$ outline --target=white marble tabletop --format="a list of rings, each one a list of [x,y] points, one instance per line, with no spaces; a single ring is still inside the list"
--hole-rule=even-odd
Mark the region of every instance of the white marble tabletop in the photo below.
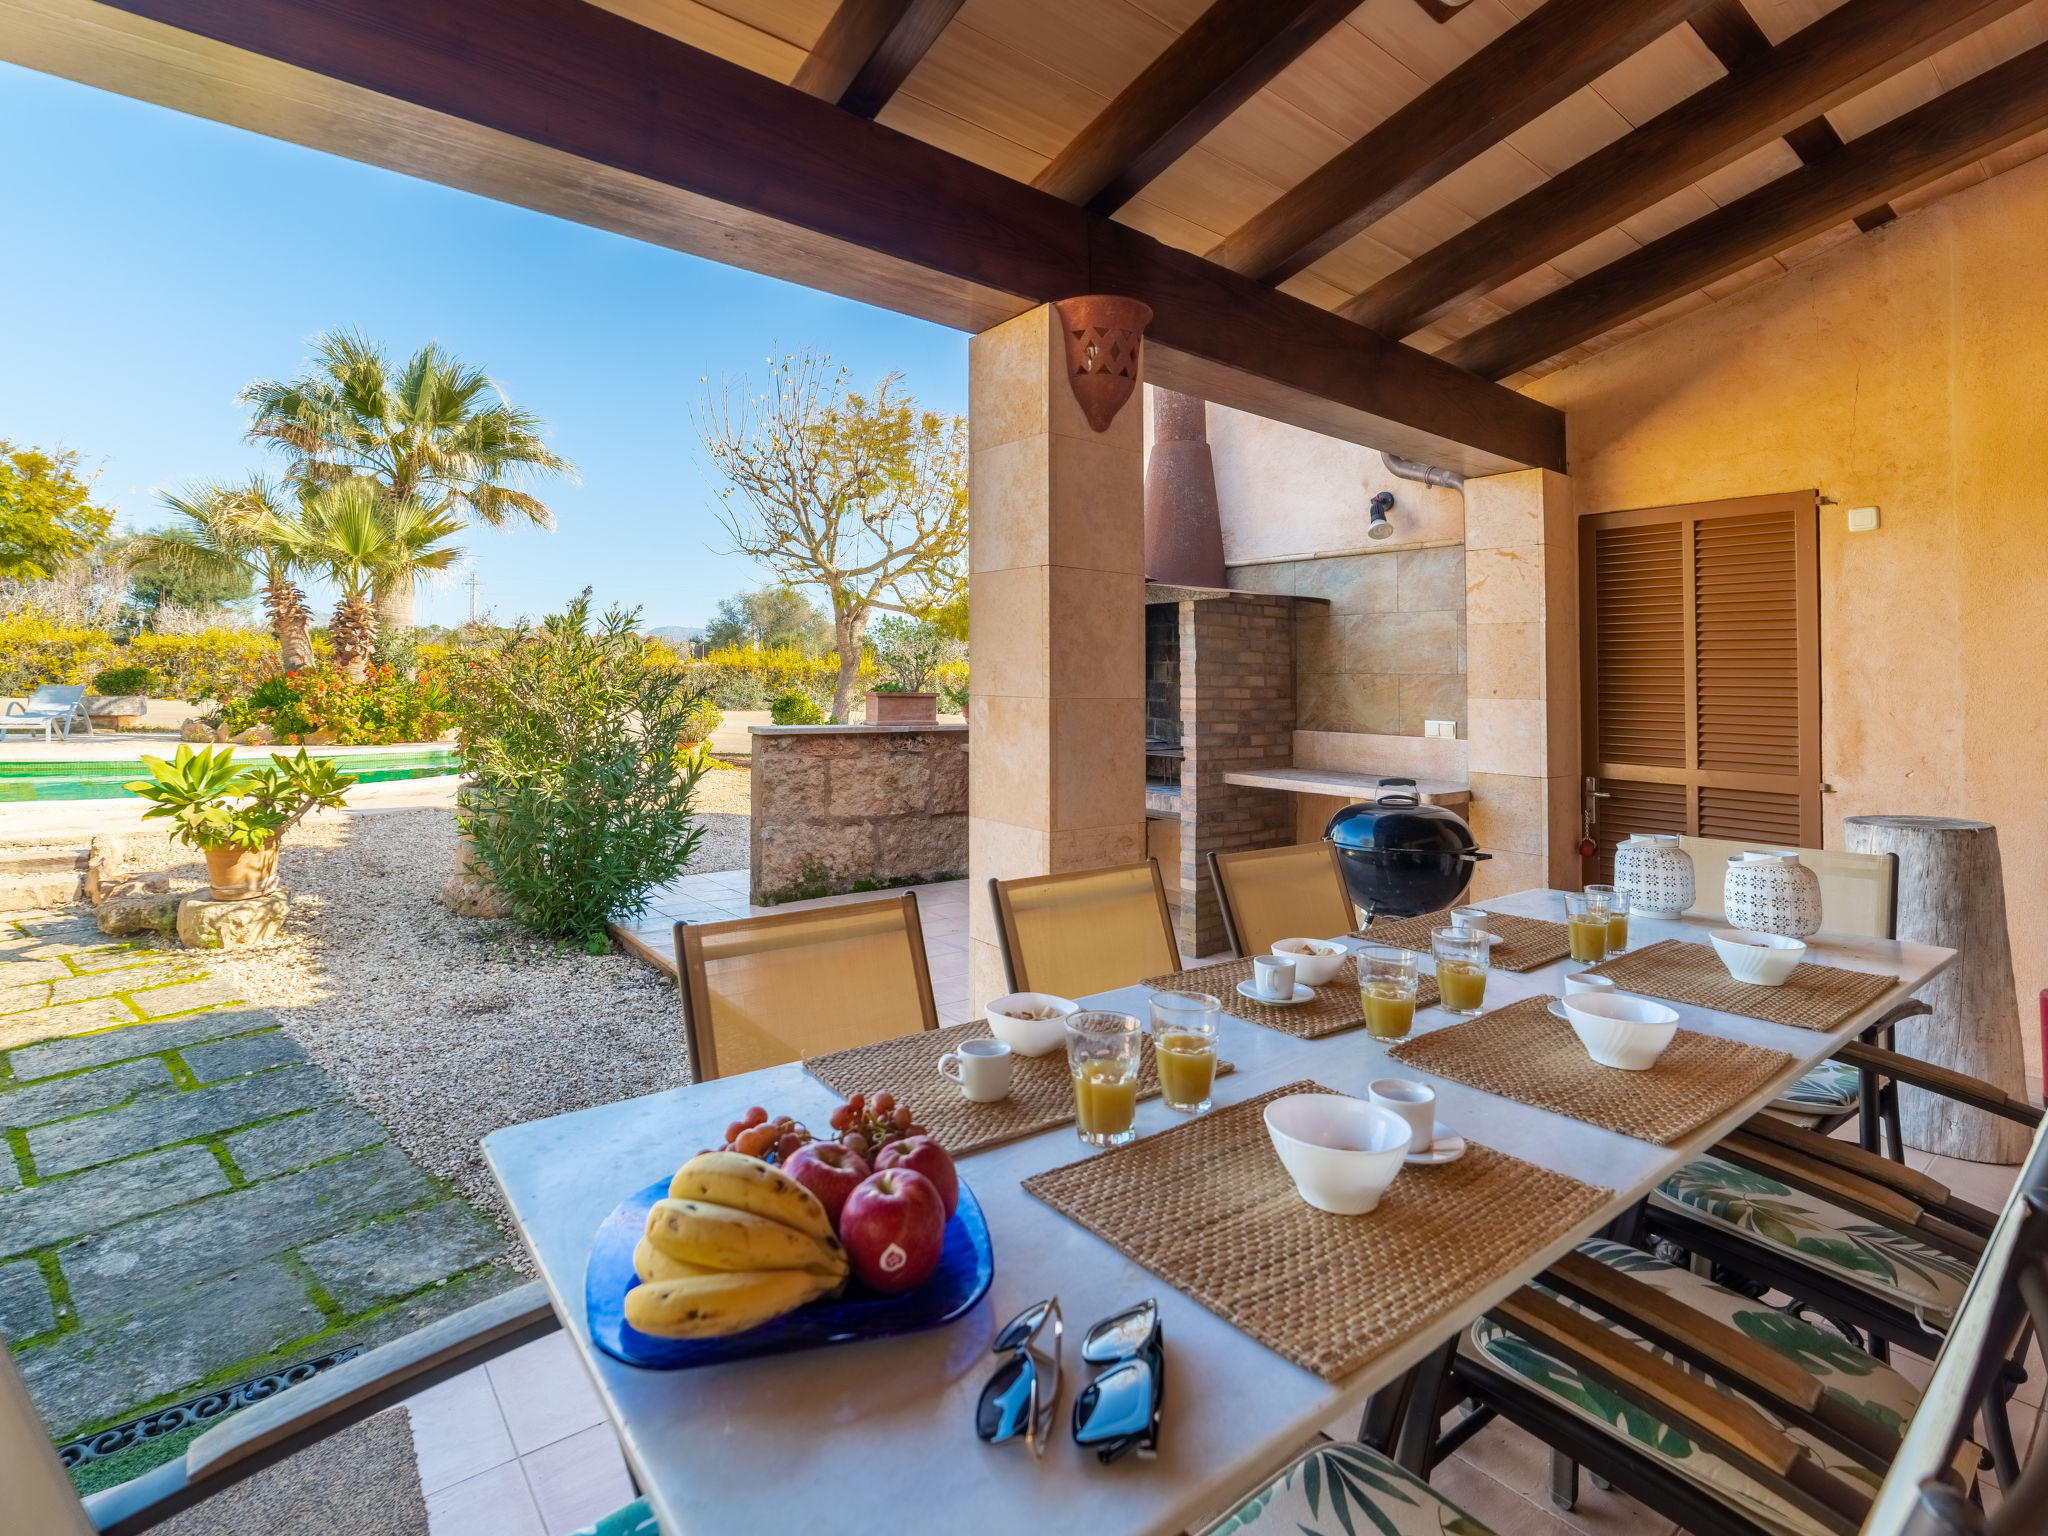
[[[665,1374],[627,1367],[592,1347],[582,1305],[584,1268],[594,1231],[619,1200],[677,1167],[752,1103],[821,1123],[838,1098],[794,1064],[508,1128],[485,1139],[484,1149],[556,1306],[667,1536],[717,1536],[750,1529],[814,1530],[878,1520],[909,1530],[1169,1536],[1202,1525],[1303,1449],[1325,1425],[1348,1433],[1369,1394],[1421,1359],[1452,1330],[1449,1322],[1333,1385],[1270,1352],[1021,1191],[1020,1179],[1090,1154],[1065,1127],[963,1159],[960,1170],[986,1211],[996,1262],[991,1293],[958,1323],[929,1333]],[[1395,1065],[1363,1030],[1308,1042],[1227,1017],[1220,1050],[1239,1070],[1216,1083],[1219,1105],[1304,1077],[1351,1094],[1395,1072],[1433,1082],[1444,1120],[1492,1147],[1616,1191],[1609,1205],[1470,1301],[1466,1321],[1526,1281],[1952,960],[1944,948],[1821,934],[1808,942],[1812,961],[1897,976],[1900,986],[1830,1035],[1680,1005],[1683,1026],[1788,1051],[1795,1061],[1781,1078],[1678,1147],[1658,1147]],[[1091,1322],[1148,1295],[1159,1297],[1170,1365],[1160,1455],[1101,1467],[1065,1430],[1072,1396],[1086,1376],[1074,1339]],[[1041,1464],[1019,1443],[983,1446],[971,1423],[996,1328],[1028,1304],[1057,1293],[1069,1329],[1058,1433]],[[1493,973],[1487,1004],[1561,990],[1569,961],[1530,974]],[[1480,903],[1494,911],[1563,920],[1561,893],[1536,890]],[[1704,943],[1711,921],[1634,919],[1633,945],[1674,937]],[[1145,988],[1132,986],[1091,1000],[1144,1015]],[[1141,1135],[1182,1119],[1155,1100],[1138,1109]],[[1434,1009],[1417,1016],[1418,1033],[1458,1022]]]

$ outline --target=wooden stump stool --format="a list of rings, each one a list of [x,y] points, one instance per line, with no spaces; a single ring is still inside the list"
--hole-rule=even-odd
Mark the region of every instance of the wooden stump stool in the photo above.
[[[1897,938],[1956,949],[1955,963],[1916,994],[1933,1008],[1931,1016],[1906,1021],[1898,1029],[1898,1048],[1907,1055],[1986,1080],[2019,1099],[2027,1099],[2023,1052],[2003,892],[2002,869],[1995,826],[1979,821],[1941,817],[1873,815],[1845,819],[1846,848],[1859,853],[1896,853],[1899,857]],[[1981,1162],[2009,1164],[2021,1162],[2031,1138],[2016,1124],[1923,1091],[1901,1087],[1900,1114],[1905,1142],[1924,1151]]]

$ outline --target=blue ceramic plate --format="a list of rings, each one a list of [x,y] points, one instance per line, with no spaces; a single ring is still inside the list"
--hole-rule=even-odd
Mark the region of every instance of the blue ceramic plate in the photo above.
[[[956,1212],[947,1224],[940,1266],[928,1282],[908,1293],[883,1295],[854,1282],[834,1301],[812,1303],[747,1332],[709,1340],[660,1339],[635,1330],[623,1320],[624,1295],[638,1282],[632,1260],[652,1206],[668,1194],[670,1180],[665,1178],[627,1198],[611,1213],[598,1232],[586,1270],[586,1305],[593,1340],[607,1353],[628,1364],[649,1369],[680,1369],[919,1331],[945,1325],[966,1313],[989,1288],[993,1272],[992,1250],[983,1214],[965,1182],[960,1183]]]

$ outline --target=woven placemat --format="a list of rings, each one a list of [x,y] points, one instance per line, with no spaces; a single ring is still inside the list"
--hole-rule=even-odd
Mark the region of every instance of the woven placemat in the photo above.
[[[1651,1069],[1631,1072],[1593,1063],[1571,1026],[1548,1012],[1549,997],[1538,995],[1390,1048],[1388,1055],[1411,1067],[1645,1141],[1668,1146],[1755,1093],[1792,1063],[1789,1054],[1680,1028]]]
[[[1264,1346],[1326,1379],[1341,1380],[1407,1339],[1445,1332],[1456,1311],[1475,1293],[1597,1211],[1614,1194],[1469,1141],[1465,1156],[1445,1166],[1403,1168],[1371,1214],[1337,1217],[1301,1201],[1270,1142],[1262,1117],[1265,1104],[1289,1094],[1332,1091],[1301,1080],[1170,1130],[1025,1180],[1023,1188]]]
[[[1568,931],[1563,924],[1538,919],[1488,912],[1485,929],[1501,939],[1491,950],[1491,964],[1496,968],[1522,974],[1570,957]],[[1430,953],[1432,931],[1451,925],[1448,911],[1402,919],[1380,918],[1354,936],[1376,944]]]
[[[1773,988],[1735,980],[1711,945],[1667,939],[1590,968],[1587,973],[1611,978],[1623,990],[1785,1025],[1830,1032],[1891,991],[1898,983],[1893,977],[1804,962],[1795,967],[1785,983]]]
[[[802,1064],[814,1077],[843,1096],[888,1091],[912,1108],[916,1121],[956,1158],[1072,1122],[1077,1111],[1065,1046],[1039,1057],[1015,1056],[1011,1092],[1005,1099],[990,1103],[971,1102],[937,1070],[940,1057],[966,1040],[993,1036],[985,1019],[899,1037],[808,1059]],[[1162,1091],[1149,1034],[1141,1041],[1140,1099],[1155,1097]],[[1218,1077],[1235,1070],[1229,1062],[1218,1061]]]
[[[1257,1003],[1237,991],[1237,985],[1252,978],[1253,959],[1244,958],[1145,979],[1143,985],[1159,990],[1190,991],[1216,996],[1228,1015],[1302,1039],[1314,1039],[1362,1026],[1364,1021],[1355,961],[1348,958],[1329,982],[1315,990],[1315,999],[1281,1007]],[[1423,974],[1418,977],[1417,1011],[1434,1006],[1440,1001],[1434,976]]]

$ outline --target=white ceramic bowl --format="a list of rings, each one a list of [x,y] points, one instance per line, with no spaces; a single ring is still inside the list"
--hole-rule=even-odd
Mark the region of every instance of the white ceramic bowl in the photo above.
[[[1675,1010],[1656,1002],[1632,996],[1582,993],[1565,996],[1563,1005],[1570,1023],[1593,1061],[1601,1065],[1624,1070],[1648,1070],[1674,1037],[1679,1016]]]
[[[1289,938],[1275,942],[1271,952],[1275,957],[1294,961],[1297,980],[1300,984],[1316,987],[1326,984],[1335,976],[1350,952],[1347,947],[1334,941],[1303,938]]]
[[[1338,1215],[1370,1213],[1401,1168],[1410,1146],[1410,1127],[1399,1115],[1364,1100],[1329,1094],[1296,1094],[1272,1102],[1263,1113],[1275,1149],[1304,1201],[1315,1207]]]
[[[1774,934],[1732,929],[1711,931],[1711,942],[1730,973],[1736,980],[1763,986],[1781,986],[1803,958],[1807,946],[1799,939]]]
[[[1063,1046],[1065,1039],[1065,1018],[1081,1010],[1081,1003],[1049,994],[1023,992],[1003,996],[991,1001],[986,1009],[988,1023],[994,1036],[1010,1046],[1015,1054],[1030,1057],[1043,1056]],[[1048,1019],[1030,1019],[1016,1016],[1023,1011],[1042,1012],[1048,1008],[1056,1010],[1058,1016]]]

